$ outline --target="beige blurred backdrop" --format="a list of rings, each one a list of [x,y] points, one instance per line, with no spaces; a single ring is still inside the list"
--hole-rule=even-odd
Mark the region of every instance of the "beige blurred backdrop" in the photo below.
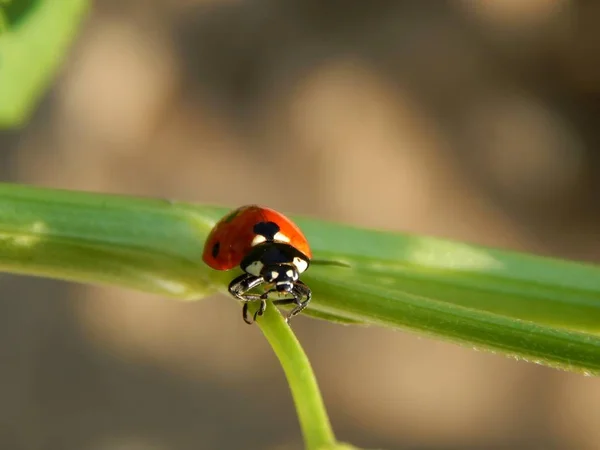
[[[600,128],[600,2],[559,0],[366,1],[362,0],[153,0],[98,0],[54,85],[26,129],[0,136],[2,180],[78,190],[142,195],[235,206],[255,201],[285,211],[366,226],[433,235],[493,246],[590,261],[600,261]],[[257,328],[243,324],[237,304],[224,296],[186,304],[140,293],[1,274],[0,279],[0,449],[13,450],[301,449],[302,442],[292,402],[281,369]],[[386,329],[346,327],[300,317],[293,324],[314,364],[336,432],[341,439],[368,448],[411,449],[600,449],[600,381]]]

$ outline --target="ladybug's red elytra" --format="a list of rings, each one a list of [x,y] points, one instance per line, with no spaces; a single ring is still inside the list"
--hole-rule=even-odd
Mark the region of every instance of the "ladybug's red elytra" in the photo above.
[[[235,298],[244,302],[243,311],[243,318],[246,323],[251,324],[248,315],[248,302],[260,301],[260,306],[253,319],[263,314],[266,307],[266,301],[270,293],[276,293],[286,297],[272,301],[276,305],[295,304],[285,321],[288,321],[305,309],[311,299],[311,289],[298,278],[308,269],[312,255],[308,242],[301,230],[289,219],[280,213],[271,209],[255,205],[246,205],[231,211],[214,226],[206,241],[203,254],[203,261],[210,267],[217,270],[229,270],[239,266],[244,273],[231,281],[228,290]],[[253,289],[266,284],[266,288],[262,294],[248,293]]]

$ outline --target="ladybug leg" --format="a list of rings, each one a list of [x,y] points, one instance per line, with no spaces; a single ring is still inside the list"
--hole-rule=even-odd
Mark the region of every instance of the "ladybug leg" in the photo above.
[[[266,309],[267,304],[266,299],[266,297],[261,296],[260,305],[259,309],[255,312],[253,319],[256,321],[257,316],[262,316],[264,313]]]
[[[243,306],[243,320],[248,324],[252,324],[257,318],[257,316],[262,316],[264,313],[266,309],[267,304],[266,301],[266,297],[263,296],[265,295],[261,295],[260,298],[260,305],[258,310],[254,313],[253,317],[253,321],[248,320],[248,302],[245,302]]]
[[[307,307],[312,298],[312,294],[310,289],[307,285],[300,281],[297,281],[291,293],[295,298],[291,298],[273,301],[274,305],[284,305],[294,303],[296,305],[288,315],[285,321],[289,323],[290,319],[298,314]],[[304,296],[304,301],[301,301]]]
[[[243,306],[242,314],[244,322],[250,325],[253,323],[248,317],[248,303],[244,303]]]
[[[243,304],[243,309],[242,314],[244,322],[250,325],[254,324],[253,323],[256,319],[256,315],[255,313],[252,320],[249,319],[248,308],[249,302],[248,304],[247,302]]]
[[[311,300],[312,296],[312,293],[309,287],[301,281],[297,281],[292,292],[293,292],[296,300],[297,306],[291,311],[286,319],[288,323],[290,319],[298,314],[306,308]],[[301,301],[302,297],[305,297],[304,301]]]
[[[228,289],[231,294],[238,299],[246,302],[258,300],[262,300],[262,295],[254,294],[247,294],[247,292],[265,282],[264,278],[247,274],[243,274],[230,282]]]
[[[261,304],[258,311],[254,315],[253,319],[256,320],[257,315],[261,315],[264,313],[266,306],[266,301],[264,295],[252,294],[246,293],[250,290],[264,283],[265,282],[264,278],[247,274],[243,274],[230,282],[228,289],[231,294],[236,298],[244,302],[242,313],[244,321],[248,324],[252,324],[254,322],[249,319],[248,308],[248,302],[260,300]]]

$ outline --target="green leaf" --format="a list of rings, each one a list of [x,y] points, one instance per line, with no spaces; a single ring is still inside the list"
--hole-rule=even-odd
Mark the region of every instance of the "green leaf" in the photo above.
[[[0,36],[5,32],[8,30],[8,19],[7,15],[5,11],[5,5],[8,5],[9,0],[0,0]]]
[[[563,369],[595,374],[600,372],[600,268],[592,265],[515,253],[433,238],[362,229],[296,216],[297,221],[308,237],[316,259],[342,262],[350,267],[314,263],[302,279],[313,289],[313,300],[305,313],[334,320],[409,329],[425,334]],[[204,241],[212,225],[230,209],[167,201],[54,190],[11,185],[0,185],[0,270],[86,282],[111,284],[189,300],[224,291],[235,273],[210,270],[201,260]]]
[[[2,0],[0,4],[0,128],[21,125],[26,121],[55,74],[89,4],[89,0]]]

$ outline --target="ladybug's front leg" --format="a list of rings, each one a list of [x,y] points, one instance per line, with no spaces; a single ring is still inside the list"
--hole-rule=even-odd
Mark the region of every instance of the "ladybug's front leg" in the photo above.
[[[297,281],[294,286],[293,290],[291,292],[293,298],[282,299],[273,301],[274,305],[281,305],[294,304],[296,305],[288,315],[285,321],[289,323],[290,319],[298,314],[307,307],[312,297],[312,293],[309,287],[301,281]],[[301,300],[304,296],[304,301]]]
[[[251,324],[254,322],[249,320],[248,315],[248,302],[257,301],[262,302],[258,310],[254,315],[253,320],[255,321],[257,316],[262,316],[266,308],[266,295],[250,294],[246,293],[265,282],[263,277],[247,274],[243,274],[230,282],[228,289],[231,294],[238,299],[244,302],[242,314],[243,314],[243,319],[247,324]]]
[[[307,307],[312,297],[312,293],[309,287],[301,281],[297,281],[293,289],[293,293],[297,300],[297,306],[291,311],[286,319],[288,323],[290,319],[298,314]],[[301,301],[302,297],[305,297],[304,301]]]

